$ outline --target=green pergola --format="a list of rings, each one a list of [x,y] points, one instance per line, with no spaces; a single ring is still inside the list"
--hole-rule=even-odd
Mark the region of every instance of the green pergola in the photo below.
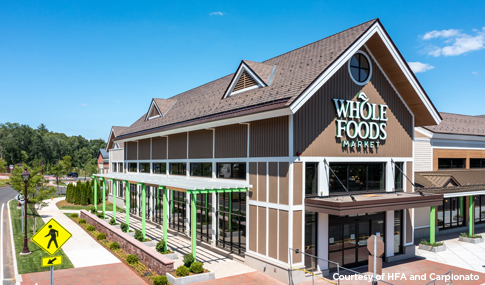
[[[244,181],[236,181],[233,183],[225,181],[223,182],[210,180],[197,180],[189,178],[178,178],[168,177],[164,175],[156,176],[143,174],[141,175],[117,173],[111,174],[97,174],[92,176],[95,181],[94,186],[97,190],[97,182],[98,178],[102,180],[103,206],[103,217],[105,217],[106,178],[110,179],[113,183],[113,217],[116,218],[116,181],[121,181],[125,183],[126,199],[125,207],[126,215],[126,222],[129,230],[130,200],[130,184],[136,184],[141,187],[142,201],[142,214],[141,212],[143,238],[146,238],[146,186],[151,186],[155,187],[162,192],[162,203],[163,207],[162,222],[162,239],[166,241],[164,251],[166,251],[168,243],[167,241],[168,215],[168,190],[179,191],[189,193],[191,206],[190,220],[192,221],[190,231],[192,255],[196,258],[196,225],[197,215],[196,200],[197,194],[225,193],[242,192],[246,192],[251,186]],[[96,200],[97,191],[94,191]]]

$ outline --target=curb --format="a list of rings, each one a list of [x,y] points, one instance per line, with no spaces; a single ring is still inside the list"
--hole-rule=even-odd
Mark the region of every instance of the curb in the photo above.
[[[14,244],[13,231],[12,222],[10,208],[10,202],[15,199],[12,199],[7,202],[8,208],[9,217],[9,221],[11,232],[11,242],[13,249],[12,251],[13,259],[14,270],[16,285],[20,285],[21,281],[22,283],[22,278],[20,274],[18,272],[16,256],[15,243]]]

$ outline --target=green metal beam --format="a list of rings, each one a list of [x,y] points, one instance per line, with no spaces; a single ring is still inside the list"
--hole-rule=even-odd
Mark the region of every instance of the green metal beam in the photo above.
[[[197,224],[196,217],[196,194],[191,194],[191,234],[190,232],[191,240],[191,246],[192,254],[195,260],[196,260],[196,222]]]
[[[103,187],[103,195],[102,199],[103,203],[103,219],[107,218],[106,217],[105,213],[106,207],[106,200],[105,202],[106,194],[106,183],[105,178],[102,178],[103,184],[102,183]]]
[[[95,180],[94,181],[94,206],[97,213],[97,192],[98,188],[97,181],[97,177],[94,176],[94,175],[90,177]]]
[[[435,243],[435,230],[436,212],[436,208],[435,206],[431,206],[430,209],[430,243]]]
[[[167,229],[168,225],[168,208],[169,210],[168,203],[167,194],[168,190],[163,186],[158,186],[160,187],[158,188],[162,190],[163,199],[162,214],[162,238],[165,242],[164,251],[167,251],[168,239]]]
[[[474,234],[474,208],[473,206],[474,202],[473,195],[472,195],[470,196],[469,197],[470,201],[469,202],[469,236],[473,236]]]
[[[112,179],[111,179],[113,186],[113,217],[116,221],[116,190],[117,192],[116,180]]]
[[[146,236],[146,185],[143,183],[139,183],[137,184],[142,185],[142,231],[143,237],[145,240]]]
[[[212,189],[198,190],[200,189],[194,190],[187,190],[188,193],[193,194],[200,194],[219,193],[225,193],[242,192],[246,192],[249,190],[246,188],[235,188],[233,189]]]

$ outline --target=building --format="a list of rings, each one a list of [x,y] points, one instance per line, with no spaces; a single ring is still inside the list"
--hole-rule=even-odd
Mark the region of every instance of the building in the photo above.
[[[369,235],[379,233],[386,243],[384,257],[387,262],[414,256],[414,209],[442,205],[443,194],[418,194],[411,183],[414,178],[414,128],[440,124],[441,117],[378,19],[376,19],[262,62],[242,60],[231,74],[167,99],[152,99],[147,106],[147,112],[114,139],[115,143],[123,143],[124,166],[109,174],[96,175],[100,178],[124,182],[122,191],[126,191],[127,209],[132,216],[141,216],[143,223],[150,221],[182,236],[190,236],[195,251],[195,240],[206,246],[225,251],[256,269],[288,283],[288,268],[315,268],[324,275],[337,263],[348,268],[367,263],[368,255],[366,244]],[[306,274],[300,272],[293,275],[293,282],[303,281]],[[320,257],[318,261],[297,253],[295,249]]]
[[[485,227],[485,116],[472,116],[444,113],[440,113],[443,119],[439,126],[428,126],[416,128],[415,135],[415,183],[423,192],[444,194],[443,203],[436,208],[428,207],[416,209],[415,228],[417,238],[433,239],[436,233],[464,232],[473,234],[476,227]]]
[[[113,126],[110,131],[109,137],[108,137],[106,150],[109,156],[109,172],[118,172],[119,169],[123,169],[124,159],[124,142],[115,142],[116,137],[122,133],[127,127],[119,126]],[[124,208],[125,197],[123,191],[118,191],[116,197],[117,200],[116,203],[119,207]],[[111,181],[107,186],[108,188],[108,201],[113,203],[113,186]],[[122,181],[117,181],[117,189],[121,189],[122,185]]]
[[[98,172],[104,174],[109,172],[109,156],[107,151],[105,150],[107,149],[100,149],[97,156]]]

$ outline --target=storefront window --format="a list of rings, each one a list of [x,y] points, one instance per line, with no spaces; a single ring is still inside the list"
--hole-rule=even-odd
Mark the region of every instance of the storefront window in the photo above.
[[[485,166],[485,159],[475,159],[471,158],[470,161],[470,168],[484,168]]]
[[[314,162],[308,162],[306,163],[305,176],[305,194],[308,196],[317,195],[318,193],[317,185],[318,169],[318,163]]]
[[[476,223],[485,223],[485,195],[478,195],[473,197],[474,201],[474,219]]]
[[[404,163],[402,162],[396,162],[395,165],[394,189],[397,190],[403,190],[403,172],[402,174]]]
[[[166,174],[166,163],[153,163],[153,173],[158,174]]]
[[[175,175],[186,175],[186,163],[170,163],[170,174]]]
[[[246,179],[246,163],[217,163],[217,178],[236,179]]]
[[[441,169],[465,168],[465,163],[466,159],[464,158],[439,158],[438,161],[438,168]]]
[[[443,199],[443,205],[438,206],[437,214],[438,224],[437,222],[439,228],[447,228],[460,226],[464,226],[465,220],[463,215],[465,211],[464,206],[465,208],[463,197],[451,197]]]
[[[139,171],[141,173],[150,173],[150,163],[139,163],[139,168],[140,166]]]
[[[192,163],[190,164],[191,170],[190,174],[191,176],[208,177],[212,177],[212,163]]]
[[[330,173],[329,186],[330,194],[334,193],[345,192],[342,184],[350,191],[385,191],[385,163],[359,163],[355,164],[349,163],[331,163],[330,167],[340,180],[342,185],[332,173]]]
[[[137,172],[137,164],[135,163],[128,163],[128,171],[131,172]]]
[[[216,246],[237,254],[243,255],[246,249],[246,204],[246,193],[240,192],[242,193],[221,193],[217,194],[218,202],[216,214],[218,226]]]
[[[306,211],[305,214],[305,253],[312,255],[317,256],[317,213],[308,211]],[[305,265],[306,269],[312,269],[316,268],[316,259],[305,255]]]
[[[402,233],[403,231],[403,210],[395,210],[394,213],[394,253],[396,254],[403,253],[402,241],[403,237]]]

